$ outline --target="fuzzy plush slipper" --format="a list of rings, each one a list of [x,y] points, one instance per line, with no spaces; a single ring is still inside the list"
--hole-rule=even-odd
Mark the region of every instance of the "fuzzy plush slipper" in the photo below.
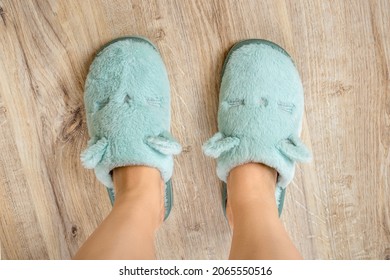
[[[90,137],[87,149],[81,153],[81,161],[86,168],[94,169],[97,177],[107,188],[112,202],[114,201],[114,193],[111,171],[117,167],[132,165],[142,165],[158,168],[165,183],[165,220],[168,216],[172,206],[172,188],[170,179],[173,171],[173,155],[180,153],[181,147],[177,141],[170,135],[170,90],[168,76],[162,58],[154,45],[146,39],[139,37],[123,37],[110,42],[99,51],[90,67],[85,86],[85,94],[84,99],[86,111],[88,130]]]
[[[223,205],[226,212],[226,182],[230,170],[236,166],[250,162],[262,163],[275,169],[278,173],[277,185],[275,194],[280,216],[283,205],[286,186],[292,181],[294,174],[296,161],[302,162],[310,160],[311,154],[299,138],[304,104],[303,89],[298,72],[290,56],[279,46],[269,41],[257,39],[252,39],[238,42],[230,51],[223,66],[220,92],[218,116],[218,132],[203,145],[204,154],[217,158],[217,175],[223,182]]]

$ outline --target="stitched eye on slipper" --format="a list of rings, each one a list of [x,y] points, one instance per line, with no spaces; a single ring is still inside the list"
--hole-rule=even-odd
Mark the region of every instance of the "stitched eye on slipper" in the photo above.
[[[105,98],[107,99],[104,99],[100,101],[95,101],[93,104],[93,111],[91,112],[95,113],[100,110],[104,108],[109,102],[109,98]]]
[[[152,106],[159,107],[161,106],[162,102],[162,98],[160,97],[154,97],[146,99],[147,103]]]
[[[243,99],[235,99],[231,100],[227,100],[226,103],[228,106],[229,107],[233,107],[244,106],[245,104],[245,100]]]
[[[290,114],[293,114],[295,110],[295,105],[292,103],[284,102],[280,101],[279,100],[277,104],[279,109]]]

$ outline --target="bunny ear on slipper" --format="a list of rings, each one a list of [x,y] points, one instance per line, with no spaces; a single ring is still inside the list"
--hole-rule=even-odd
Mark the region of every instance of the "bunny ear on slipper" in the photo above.
[[[95,143],[94,144],[90,143],[89,147],[85,150],[82,153],[80,157],[82,162],[83,166],[88,169],[92,169],[96,167],[102,159],[105,153],[108,146],[108,141],[106,138],[102,138]]]
[[[208,140],[203,146],[203,150],[205,154],[209,156],[214,158],[218,158],[221,154],[230,150],[239,145],[240,141],[240,139],[236,137],[225,137],[222,133],[218,132]]]
[[[173,137],[168,131],[164,131],[164,132],[160,134],[157,136],[150,136],[145,139],[146,144],[150,147],[164,155],[176,155],[180,153],[182,149],[180,144]]]
[[[299,137],[295,136],[290,136],[289,138],[285,139],[284,139],[278,143],[277,147],[281,153],[292,161],[304,162],[308,162],[310,161],[312,157],[310,151],[300,139]]]

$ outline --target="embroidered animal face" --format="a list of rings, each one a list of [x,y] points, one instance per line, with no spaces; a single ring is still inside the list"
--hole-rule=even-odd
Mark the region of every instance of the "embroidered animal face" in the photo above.
[[[265,46],[263,50],[258,46],[254,47],[249,45],[240,48],[239,53],[233,53],[230,58],[223,76],[220,93],[220,108],[218,116],[219,123],[223,123],[224,132],[228,135],[239,135],[248,130],[257,130],[261,127],[281,127],[287,122],[301,124],[295,121],[301,119],[303,102],[303,90],[299,75],[292,61],[285,54]],[[223,120],[229,116],[229,121]],[[268,51],[268,56],[264,51]]]
[[[307,150],[300,141],[299,137],[303,107],[303,90],[299,75],[292,61],[284,51],[265,45],[253,44],[242,46],[231,54],[226,65],[222,80],[220,92],[220,107],[218,113],[218,120],[219,132],[210,139],[204,147],[206,153],[214,157],[218,157],[225,152],[232,151],[235,147],[244,151],[254,149],[253,145],[264,145],[271,149],[275,147],[283,154],[291,160],[304,160],[310,156]]]
[[[153,149],[157,157],[180,153],[181,147],[169,133],[170,115],[170,91],[168,78],[163,61],[154,46],[146,42],[139,43],[129,40],[123,40],[106,47],[97,55],[92,64],[87,78],[85,100],[89,133],[91,137],[86,150],[82,153],[81,158],[85,168],[95,168],[101,163],[108,165],[113,157],[117,160],[126,157],[126,152],[135,156],[131,160],[142,161]]]
[[[153,50],[151,46],[148,52],[145,56],[145,46],[142,44],[131,44],[127,41],[121,41],[116,43],[100,52],[95,59],[91,67],[86,83],[86,89],[85,102],[87,105],[87,120],[90,122],[89,129],[90,134],[100,137],[104,136],[105,132],[111,129],[112,123],[120,124],[125,129],[132,129],[132,123],[141,119],[147,120],[148,118],[158,114],[162,116],[160,120],[162,129],[169,129],[166,125],[169,121],[170,116],[165,113],[169,110],[170,103],[169,92],[169,83],[163,62],[157,51]]]

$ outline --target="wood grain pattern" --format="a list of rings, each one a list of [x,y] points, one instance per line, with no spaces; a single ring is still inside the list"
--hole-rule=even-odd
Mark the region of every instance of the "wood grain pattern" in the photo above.
[[[157,45],[167,66],[172,89],[172,132],[184,146],[184,152],[175,159],[174,185],[175,205],[170,218],[161,228],[157,237],[157,257],[161,259],[225,259],[229,251],[231,234],[221,209],[219,182],[215,174],[215,162],[201,154],[201,144],[216,131],[216,119],[220,73],[224,57],[233,43],[246,38],[264,38],[282,45],[293,57],[301,74],[305,90],[305,115],[302,138],[313,149],[314,161],[310,164],[297,166],[295,179],[289,188],[282,220],[304,257],[311,259],[390,259],[390,32],[390,1],[310,1],[256,0],[182,1],[178,0],[142,1],[103,0],[99,1],[21,0],[0,0],[0,218],[0,259],[68,259],[109,212],[111,207],[106,192],[91,172],[82,168],[78,154],[86,146],[87,137],[83,98],[83,84],[95,51],[103,44],[116,37],[131,34],[145,35]]]

